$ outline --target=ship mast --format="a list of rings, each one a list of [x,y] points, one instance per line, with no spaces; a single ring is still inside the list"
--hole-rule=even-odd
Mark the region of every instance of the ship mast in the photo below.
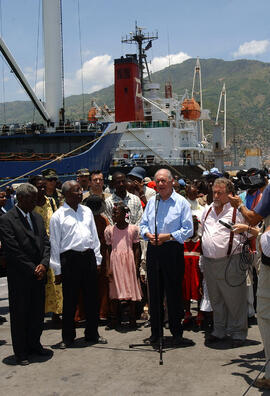
[[[45,82],[46,104],[46,108],[51,117],[51,121],[55,127],[59,126],[59,115],[61,111],[63,112],[63,88],[62,84],[63,68],[62,39],[61,25],[62,21],[61,8],[61,0],[43,0],[43,20],[45,67]]]
[[[192,93],[192,97],[193,99],[195,95],[199,95],[200,99],[200,102],[201,114],[203,110],[202,91],[202,86],[201,73],[201,69],[200,64],[199,57],[197,57],[196,65],[195,65],[193,78]],[[204,140],[204,128],[203,119],[201,119],[201,132],[202,140]],[[196,87],[196,79],[198,75],[199,81],[199,91],[195,91]]]
[[[143,77],[144,69],[146,66],[149,81],[151,82],[151,79],[146,58],[147,58],[147,56],[145,52],[146,51],[152,47],[152,41],[158,39],[158,34],[152,34],[147,33],[145,34],[141,31],[145,28],[139,27],[137,26],[137,22],[135,22],[135,32],[131,32],[124,38],[122,38],[121,42],[124,43],[130,44],[137,43],[138,47],[138,56],[139,68],[141,84],[142,95],[144,96],[144,84]],[[143,43],[145,42],[148,41],[148,43],[144,49],[143,47]]]
[[[219,120],[219,113],[222,112],[223,112],[224,118],[223,135],[224,143],[224,148],[226,148],[226,139],[227,141],[226,134],[227,136],[226,129],[226,123],[227,119],[226,110],[226,89],[225,84],[224,82],[220,95],[219,102],[216,119],[215,126],[219,125],[218,118]],[[222,102],[223,99],[223,110],[221,110]]]

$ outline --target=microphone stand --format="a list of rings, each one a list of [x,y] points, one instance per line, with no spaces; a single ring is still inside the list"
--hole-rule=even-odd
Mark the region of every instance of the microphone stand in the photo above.
[[[163,365],[163,336],[162,331],[161,314],[160,307],[162,302],[160,302],[160,270],[158,258],[158,253],[157,249],[158,245],[157,221],[157,215],[160,199],[160,195],[156,193],[155,206],[155,225],[154,223],[155,229],[155,243],[156,249],[155,253],[156,269],[157,288],[158,310],[159,334],[159,354],[160,358],[159,361],[159,365]],[[148,345],[144,343],[145,344],[130,344],[128,348],[132,348],[140,346],[148,346]],[[150,310],[150,314],[151,316],[151,312]]]

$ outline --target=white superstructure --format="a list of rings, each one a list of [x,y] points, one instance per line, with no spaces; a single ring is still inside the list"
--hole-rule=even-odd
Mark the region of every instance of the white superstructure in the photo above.
[[[149,83],[145,85],[145,95],[144,106],[145,122],[130,122],[127,130],[123,135],[114,157],[114,165],[123,164],[134,164],[146,165],[162,164],[167,162],[171,165],[180,165],[197,164],[205,163],[212,154],[212,148],[202,135],[201,124],[201,119],[209,119],[208,111],[204,110],[198,121],[186,121],[181,114],[181,104],[188,96],[186,92],[180,100],[173,94],[167,94],[161,97],[160,92],[160,85],[156,83]]]

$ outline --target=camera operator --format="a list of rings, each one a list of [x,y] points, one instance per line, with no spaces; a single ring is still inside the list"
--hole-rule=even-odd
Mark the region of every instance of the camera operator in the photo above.
[[[270,215],[270,186],[267,185],[268,181],[266,174],[266,170],[259,171],[255,169],[251,169],[247,172],[239,172],[237,176],[239,180],[237,184],[239,189],[247,190],[245,195],[240,196],[229,194],[229,200],[232,206],[238,209],[244,217],[247,222],[252,226],[255,226],[268,216]]]
[[[206,208],[202,216],[202,252],[203,250],[202,262],[204,270],[204,274],[214,315],[214,328],[212,334],[207,338],[207,342],[218,342],[224,339],[229,334],[232,339],[232,347],[238,347],[243,345],[247,336],[248,326],[247,320],[246,285],[245,279],[246,273],[240,269],[241,263],[239,246],[243,236],[226,227],[224,224],[233,223],[233,224],[246,223],[241,213],[232,207],[229,201],[229,195],[234,193],[234,186],[232,182],[225,178],[217,178],[213,185],[213,202],[210,206]],[[230,263],[228,274],[233,283],[238,286],[233,287],[227,282],[226,271],[229,261]]]

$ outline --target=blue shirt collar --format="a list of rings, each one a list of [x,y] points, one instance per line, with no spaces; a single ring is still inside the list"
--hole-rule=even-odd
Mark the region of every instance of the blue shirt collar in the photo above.
[[[172,191],[172,194],[171,195],[168,199],[164,200],[160,197],[163,202],[166,202],[170,200],[171,199],[176,202],[177,198],[177,197],[179,194],[175,192],[174,188]]]

